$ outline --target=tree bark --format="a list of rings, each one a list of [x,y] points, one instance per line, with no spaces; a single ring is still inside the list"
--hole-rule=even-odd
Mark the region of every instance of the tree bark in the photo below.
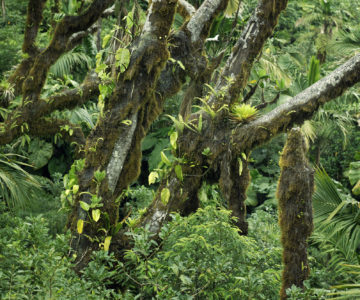
[[[281,299],[287,299],[286,290],[293,285],[303,288],[303,281],[307,279],[310,271],[307,258],[307,241],[313,229],[312,200],[312,196],[314,188],[314,172],[307,162],[305,141],[301,133],[300,128],[294,128],[289,132],[286,144],[283,150],[280,160],[281,173],[279,181],[277,193],[279,214],[279,222],[281,230],[281,239],[283,247],[283,260],[284,268],[282,276],[282,285],[280,293]]]

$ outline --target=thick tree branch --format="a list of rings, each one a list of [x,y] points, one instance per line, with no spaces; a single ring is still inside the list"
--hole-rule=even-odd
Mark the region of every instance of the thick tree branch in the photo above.
[[[248,22],[246,27],[233,49],[232,53],[227,62],[216,85],[216,90],[225,90],[227,97],[217,105],[221,106],[224,104],[232,104],[238,99],[239,95],[246,85],[254,61],[261,51],[265,42],[271,35],[277,23],[281,11],[285,9],[287,4],[287,0],[260,0],[254,14]],[[209,102],[211,105],[217,103],[217,98],[213,95]]]
[[[63,139],[71,143],[74,142],[77,144],[77,147],[83,146],[85,143],[85,138],[83,133],[80,127],[72,124],[66,120],[54,119],[50,118],[28,119],[21,119],[21,115],[17,120],[20,125],[18,125],[14,122],[5,124],[0,133],[0,145],[4,145],[25,134],[39,137],[48,138],[55,136],[55,134],[60,133]],[[65,128],[66,124],[69,129],[68,132]],[[23,126],[25,124],[28,126]]]
[[[327,76],[317,82],[287,102],[281,105],[258,119],[247,124],[239,127],[235,130],[234,137],[235,144],[238,151],[243,151],[243,149],[252,149],[268,141],[276,135],[287,130],[296,124],[300,124],[307,119],[310,119],[319,106],[341,95],[347,89],[360,81],[360,54],[358,54],[335,70]]]
[[[200,39],[203,43],[203,41],[208,35],[209,29],[212,23],[214,17],[221,11],[225,9],[228,2],[228,0],[205,0],[202,4],[197,10],[190,20],[186,26],[187,30],[191,33],[191,42],[196,43]]]
[[[29,133],[34,136],[45,138],[52,138],[57,134],[61,134],[61,138],[69,143],[75,143],[78,150],[85,145],[85,138],[83,133],[81,127],[73,124],[66,120],[57,119],[49,118],[41,118],[29,124]],[[76,156],[80,156],[79,155],[77,150]]]
[[[26,25],[25,24],[24,42],[22,48],[23,52],[28,54],[32,56],[38,53],[38,49],[35,44],[38,31],[40,25],[43,17],[42,15],[45,4],[47,0],[30,0],[28,6]]]
[[[119,195],[116,188],[120,186],[128,186],[138,175],[140,163],[139,158],[141,154],[140,142],[144,135],[145,127],[153,116],[148,116],[146,107],[157,107],[156,99],[154,94],[157,80],[169,57],[167,49],[167,39],[173,20],[177,4],[177,0],[158,0],[151,3],[142,33],[137,42],[132,45],[130,62],[125,72],[119,74],[113,94],[106,102],[102,114],[96,126],[89,136],[85,148],[85,168],[79,176],[80,191],[88,193],[96,193],[97,188],[93,177],[94,171],[98,169],[106,171],[106,179],[101,182],[100,190],[104,205],[104,213],[108,214],[111,224],[115,224],[118,217],[118,204],[115,200]],[[78,268],[81,269],[90,257],[90,253],[97,247],[97,243],[92,243],[82,235],[78,239],[78,244],[73,245],[79,255]],[[76,224],[78,219],[87,219],[86,214],[80,207],[78,201],[90,201],[85,193],[77,198],[71,218],[70,226],[76,236]],[[85,226],[84,232],[90,236],[99,236],[96,226],[90,224]],[[127,168],[127,164],[131,164],[131,168]]]
[[[67,46],[65,51],[67,52],[71,50],[75,47],[81,42],[83,38],[96,32],[99,28],[100,27],[96,24],[93,24],[92,26],[87,29],[87,30],[74,33],[69,39]]]
[[[55,94],[48,99],[40,101],[37,105],[36,112],[38,116],[45,116],[51,113],[56,110],[71,109],[80,106],[90,100],[95,98],[99,95],[99,91],[98,86],[100,81],[95,72],[90,72],[83,82],[79,87],[72,89],[65,90],[59,93]]]
[[[51,65],[55,63],[58,58],[70,47],[69,42],[74,33],[85,31],[93,25],[107,7],[113,4],[114,0],[94,0],[86,12],[79,16],[65,16],[56,26],[53,38],[48,47],[37,56],[29,73],[23,84],[23,96],[24,102],[38,100],[42,89],[45,82],[48,71]]]
[[[19,107],[9,115],[2,125],[4,126],[4,131],[0,132],[0,145],[3,145],[22,135],[21,125],[25,123],[34,125],[33,120],[37,120],[50,114],[56,110],[71,109],[81,105],[93,98],[97,97],[99,94],[98,84],[100,83],[96,73],[90,72],[81,85],[77,88],[65,90],[52,96],[48,99],[41,99],[35,103],[29,102],[27,105]],[[55,125],[54,129],[46,129],[56,133],[59,127]]]
[[[194,15],[196,11],[195,7],[185,0],[179,0],[178,3],[177,12],[185,19],[187,19]]]

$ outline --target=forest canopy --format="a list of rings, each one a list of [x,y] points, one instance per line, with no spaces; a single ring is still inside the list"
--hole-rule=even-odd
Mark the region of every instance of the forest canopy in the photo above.
[[[0,224],[0,260],[0,296],[5,299],[39,298],[61,299],[353,299],[360,296],[358,275],[360,236],[359,218],[360,172],[359,92],[360,70],[360,11],[358,1],[214,0],[2,0],[0,27]]]

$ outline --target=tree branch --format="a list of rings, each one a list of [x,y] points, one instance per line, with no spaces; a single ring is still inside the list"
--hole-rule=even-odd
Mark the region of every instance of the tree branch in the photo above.
[[[213,19],[218,13],[226,8],[228,0],[205,0],[197,10],[190,20],[186,26],[187,30],[191,33],[191,43],[195,43],[199,40],[203,41],[208,35],[209,29],[212,23]]]
[[[285,9],[287,4],[287,0],[260,0],[254,14],[248,22],[246,27],[236,44],[233,48],[232,53],[228,59],[219,79],[216,85],[216,90],[226,89],[225,93],[229,96],[217,105],[229,104],[230,105],[236,101],[240,94],[247,84],[249,75],[254,61],[259,54],[265,42],[271,35],[277,23],[281,11]],[[214,95],[209,100],[210,105],[214,104],[218,101]]]
[[[36,55],[39,51],[35,45],[36,39],[38,32],[39,27],[43,17],[42,13],[43,13],[44,6],[47,0],[30,0],[28,5],[27,14],[27,18],[25,27],[24,38],[24,42],[22,47],[22,51],[30,55],[31,56]]]
[[[327,76],[315,83],[287,102],[279,106],[270,112],[264,115],[258,119],[237,128],[234,134],[234,142],[238,151],[242,151],[245,149],[252,149],[268,141],[276,135],[287,130],[297,124],[303,123],[306,119],[310,119],[319,106],[341,95],[347,89],[360,81],[360,54],[358,54],[339,67]]]
[[[86,12],[79,16],[65,16],[56,26],[53,38],[48,47],[37,56],[33,65],[28,75],[23,84],[23,102],[32,101],[38,101],[40,93],[46,80],[47,73],[51,65],[67,50],[69,41],[74,33],[85,31],[93,25],[103,12],[109,5],[113,4],[114,0],[94,0]]]
[[[179,0],[178,3],[177,12],[185,19],[187,19],[191,17],[195,14],[196,10],[194,6],[189,3],[185,0]]]

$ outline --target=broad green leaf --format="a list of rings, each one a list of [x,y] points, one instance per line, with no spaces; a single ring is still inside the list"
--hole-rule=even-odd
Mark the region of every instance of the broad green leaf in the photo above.
[[[82,209],[86,211],[89,211],[90,207],[89,204],[85,203],[87,202],[81,201],[79,202]]]
[[[162,188],[161,195],[161,199],[162,203],[166,206],[170,198],[170,190],[168,188],[164,188],[163,190]]]
[[[46,165],[49,161],[53,154],[53,147],[51,143],[48,143],[44,141],[37,138],[33,139],[29,147],[29,152],[30,154],[29,159],[29,163],[33,165],[35,169],[38,169]]]
[[[119,67],[120,67],[120,73],[124,72],[128,66],[130,62],[130,52],[128,49],[124,48],[119,48],[116,52],[115,56],[116,60],[116,66]]]
[[[105,238],[104,245],[104,250],[107,251],[109,250],[109,247],[111,242],[112,236],[108,236]]]
[[[178,266],[174,264],[175,265],[172,265],[170,266],[176,276],[180,275],[179,274],[179,270]]]
[[[142,142],[142,146],[141,150],[144,151],[152,148],[157,144],[158,140],[157,138],[150,136],[146,136]]]
[[[159,174],[156,172],[154,171],[150,173],[148,179],[149,185],[150,185],[156,182],[156,178],[157,179],[159,178]]]
[[[127,29],[129,29],[130,30],[133,26],[133,16],[134,14],[132,10],[131,13],[130,11],[126,17],[126,23]]]
[[[162,162],[168,166],[171,166],[171,162],[170,161],[164,153],[165,152],[161,151],[161,158]]]
[[[176,144],[178,136],[178,134],[176,130],[175,132],[171,133],[170,138],[170,143],[173,149],[176,149],[177,148],[177,144]]]
[[[350,163],[350,167],[348,173],[347,171],[347,176],[349,179],[351,184],[353,185],[357,183],[360,179],[360,161],[358,161]]]
[[[77,222],[77,232],[80,234],[82,234],[83,230],[84,221],[81,219],[80,218]]]
[[[180,275],[180,280],[181,280],[183,284],[187,285],[191,285],[192,283],[191,277],[190,279],[189,277],[184,275]]]
[[[99,209],[93,209],[92,212],[92,217],[95,222],[96,222],[100,219],[100,215],[101,213]]]
[[[180,181],[183,181],[183,176],[182,169],[181,165],[176,165],[174,170],[175,170],[176,175]]]

